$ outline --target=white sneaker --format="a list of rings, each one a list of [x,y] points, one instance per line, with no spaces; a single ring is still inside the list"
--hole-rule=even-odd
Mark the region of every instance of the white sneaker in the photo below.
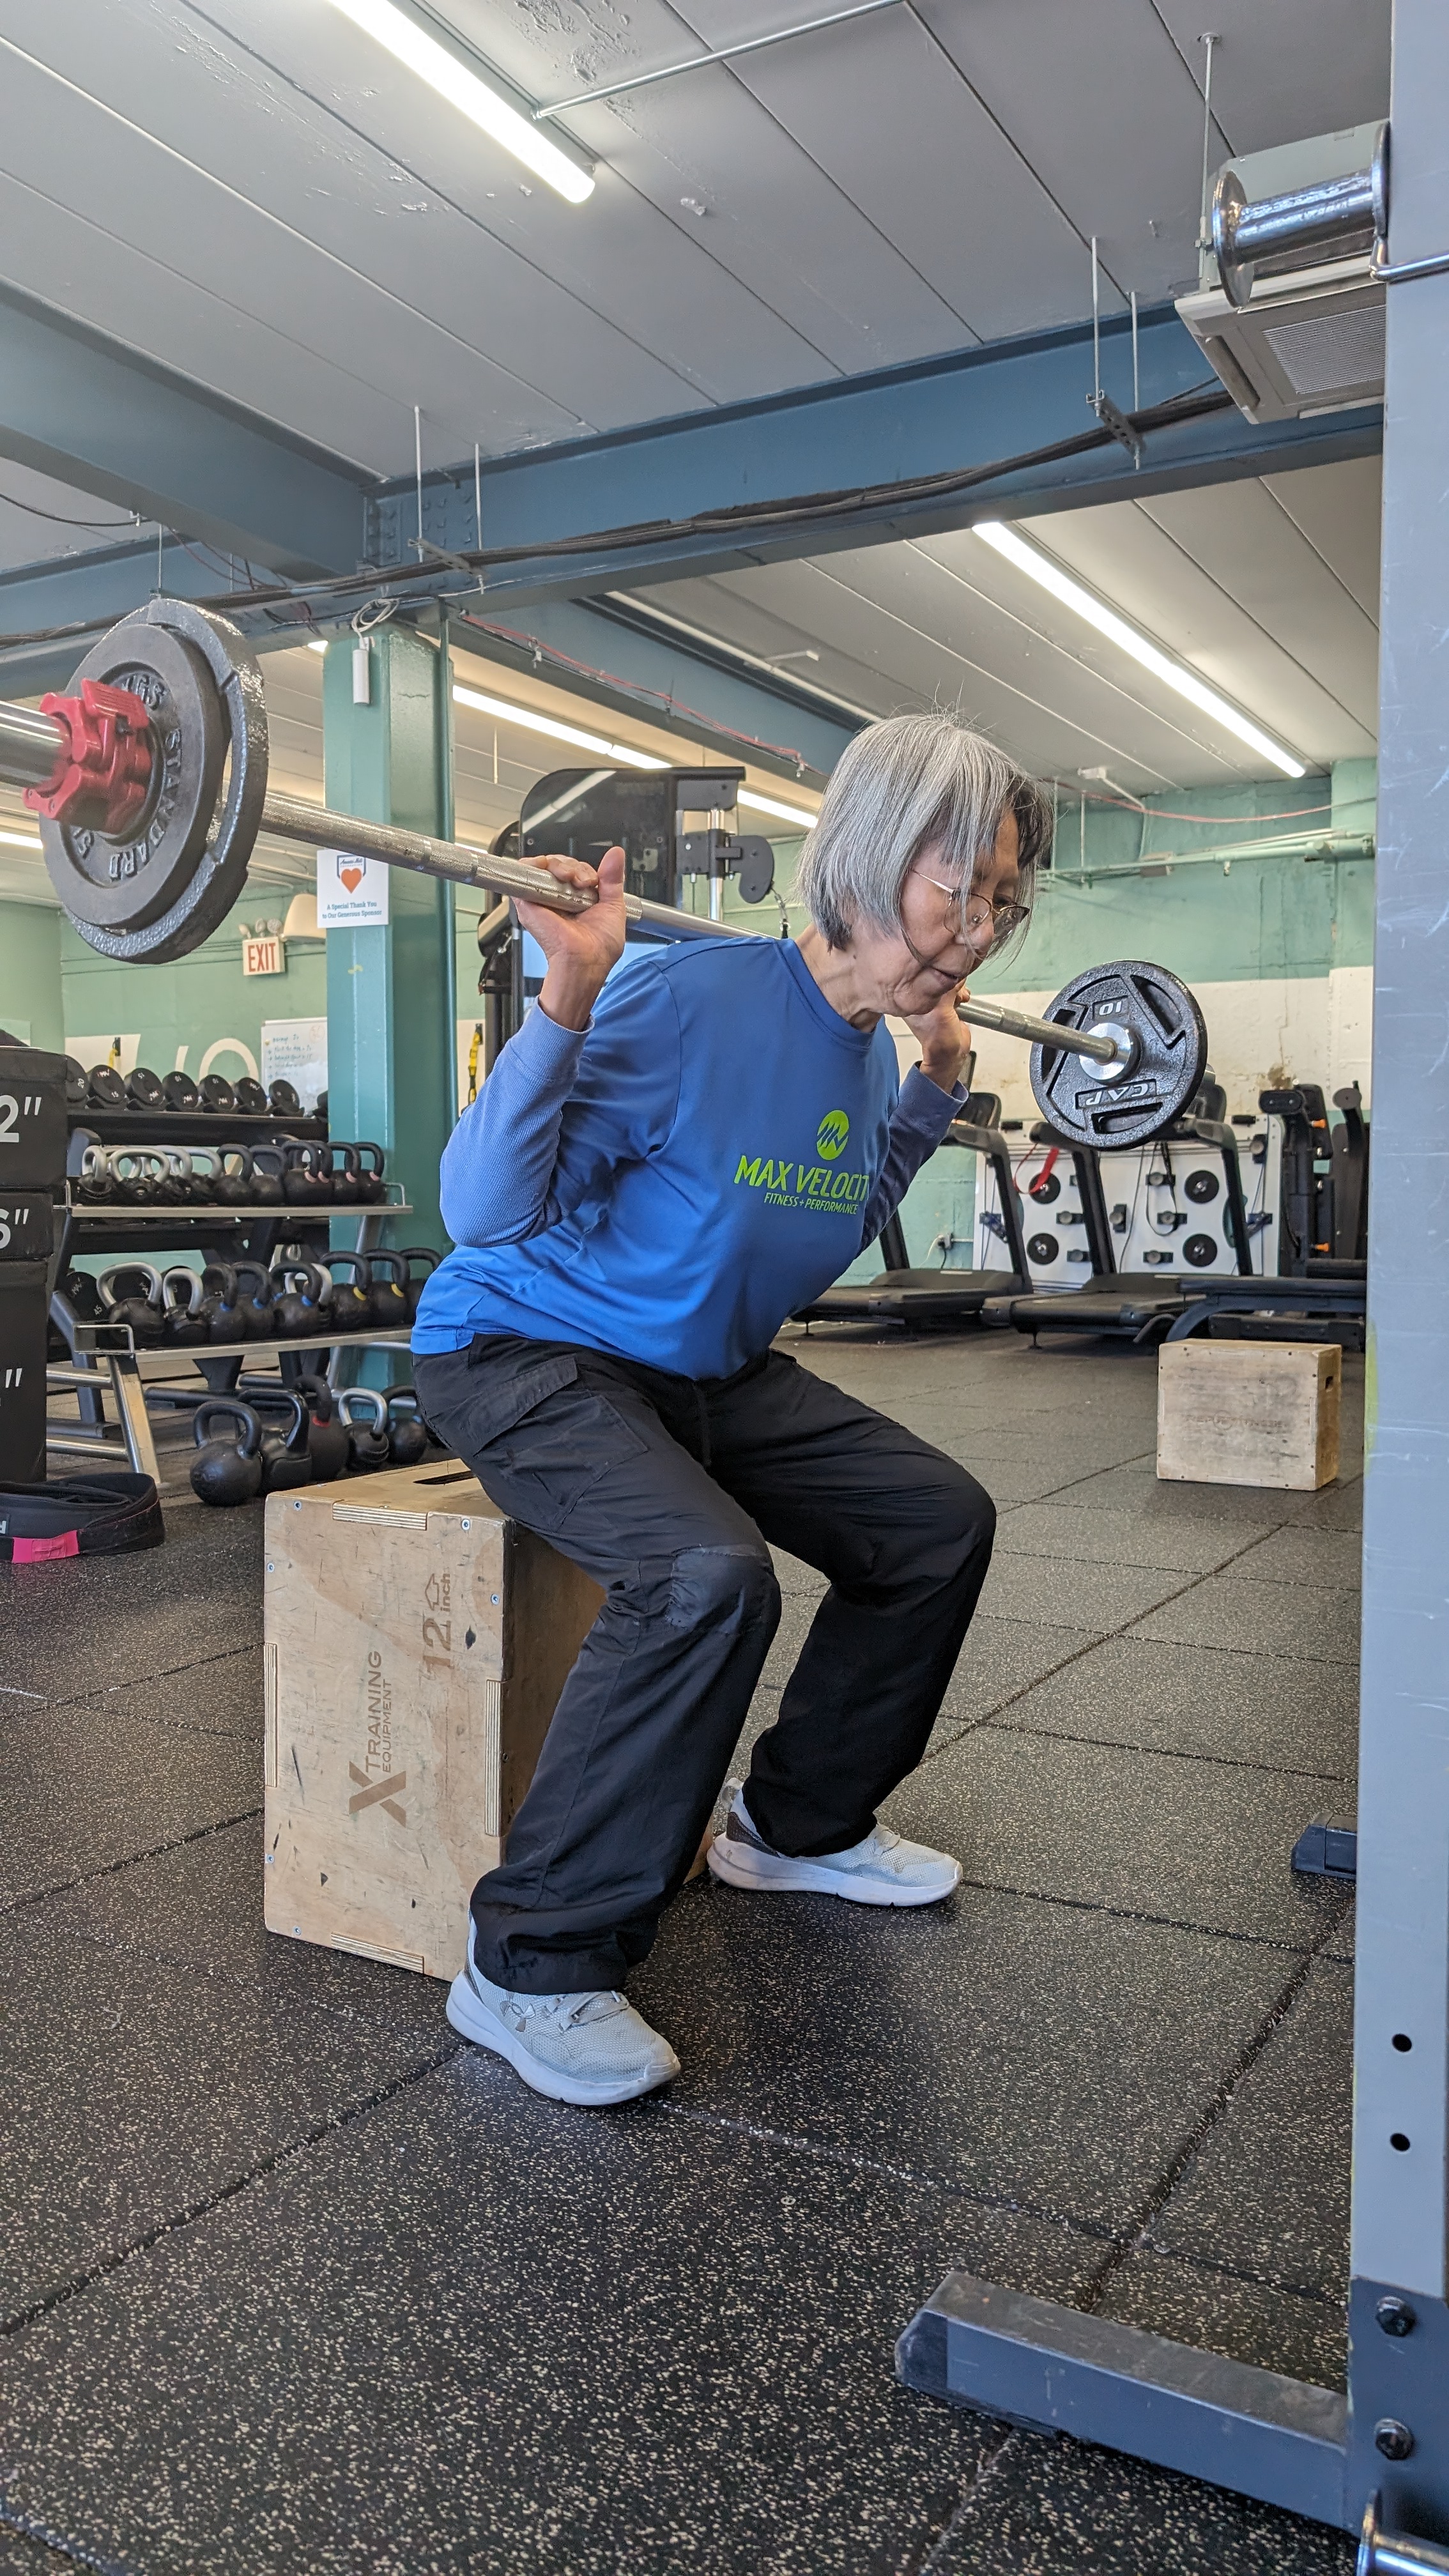
[[[617,1991],[566,1992],[538,1995],[520,1993],[491,1984],[475,1965],[473,1928],[470,1924],[465,1965],[450,1987],[446,2008],[448,2022],[467,2039],[505,2058],[528,2086],[540,2094],[575,2106],[604,2107],[631,2100],[675,2078],[682,2070],[673,2049]]]
[[[775,1852],[761,1841],[745,1808],[742,1792],[736,1794],[724,1831],[709,1848],[708,1866],[714,1877],[732,1886],[772,1892],[807,1892],[834,1895],[857,1903],[888,1907],[915,1907],[941,1901],[961,1882],[961,1865],[953,1856],[907,1841],[879,1822],[863,1840],[848,1849],[814,1857],[792,1857]]]

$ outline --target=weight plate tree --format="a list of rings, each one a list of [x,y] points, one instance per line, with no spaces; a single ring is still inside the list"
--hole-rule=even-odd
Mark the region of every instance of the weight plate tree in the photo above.
[[[25,790],[26,803],[39,814],[47,869],[70,921],[89,945],[118,962],[170,962],[199,947],[239,899],[258,831],[314,847],[340,846],[381,862],[572,913],[588,909],[593,897],[559,886],[521,860],[338,814],[267,788],[267,717],[260,669],[237,628],[184,600],[157,599],[120,621],[81,662],[72,695],[48,695],[39,711],[0,703],[0,778]],[[1162,966],[1133,962],[1093,968],[1072,980],[1042,1018],[987,1000],[972,1000],[963,1018],[1030,1043],[1032,1088],[1044,1115],[1064,1142],[1127,1147],[1165,1132],[1190,1105],[1203,1080],[1207,1042],[1202,1013],[1188,989]],[[679,938],[751,936],[727,925],[629,894],[623,899],[628,920],[659,935]]]

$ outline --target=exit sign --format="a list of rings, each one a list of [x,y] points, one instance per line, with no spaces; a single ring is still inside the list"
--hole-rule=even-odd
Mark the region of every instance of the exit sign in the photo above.
[[[281,974],[286,971],[285,949],[281,936],[273,935],[264,937],[246,937],[243,942],[243,973],[248,976]]]

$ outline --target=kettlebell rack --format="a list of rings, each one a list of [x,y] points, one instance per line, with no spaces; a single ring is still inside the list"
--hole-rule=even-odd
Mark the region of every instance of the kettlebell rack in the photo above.
[[[330,1383],[340,1353],[381,1349],[409,1352],[409,1331],[373,1328],[265,1341],[254,1338],[172,1351],[137,1352],[128,1326],[78,1326],[73,1362],[47,1365],[47,1391],[77,1395],[80,1420],[46,1425],[46,1451],[120,1460],[122,1453],[131,1471],[160,1479],[149,1406],[174,1402],[182,1390],[173,1383],[187,1363],[257,1363],[269,1355],[324,1351],[329,1354],[324,1372]],[[140,1361],[144,1357],[166,1367],[168,1375],[142,1376]],[[114,1407],[114,1421],[106,1417],[103,1401],[108,1394]],[[388,1211],[373,1207],[362,1213],[371,1219]]]

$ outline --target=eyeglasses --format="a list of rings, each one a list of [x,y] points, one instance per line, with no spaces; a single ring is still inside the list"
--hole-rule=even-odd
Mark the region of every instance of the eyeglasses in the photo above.
[[[988,933],[988,945],[995,946],[1030,919],[1030,906],[1017,901],[992,903],[982,896],[965,894],[962,886],[937,879],[919,868],[911,871],[949,897],[948,915],[952,918],[956,937],[964,944],[979,946]]]

